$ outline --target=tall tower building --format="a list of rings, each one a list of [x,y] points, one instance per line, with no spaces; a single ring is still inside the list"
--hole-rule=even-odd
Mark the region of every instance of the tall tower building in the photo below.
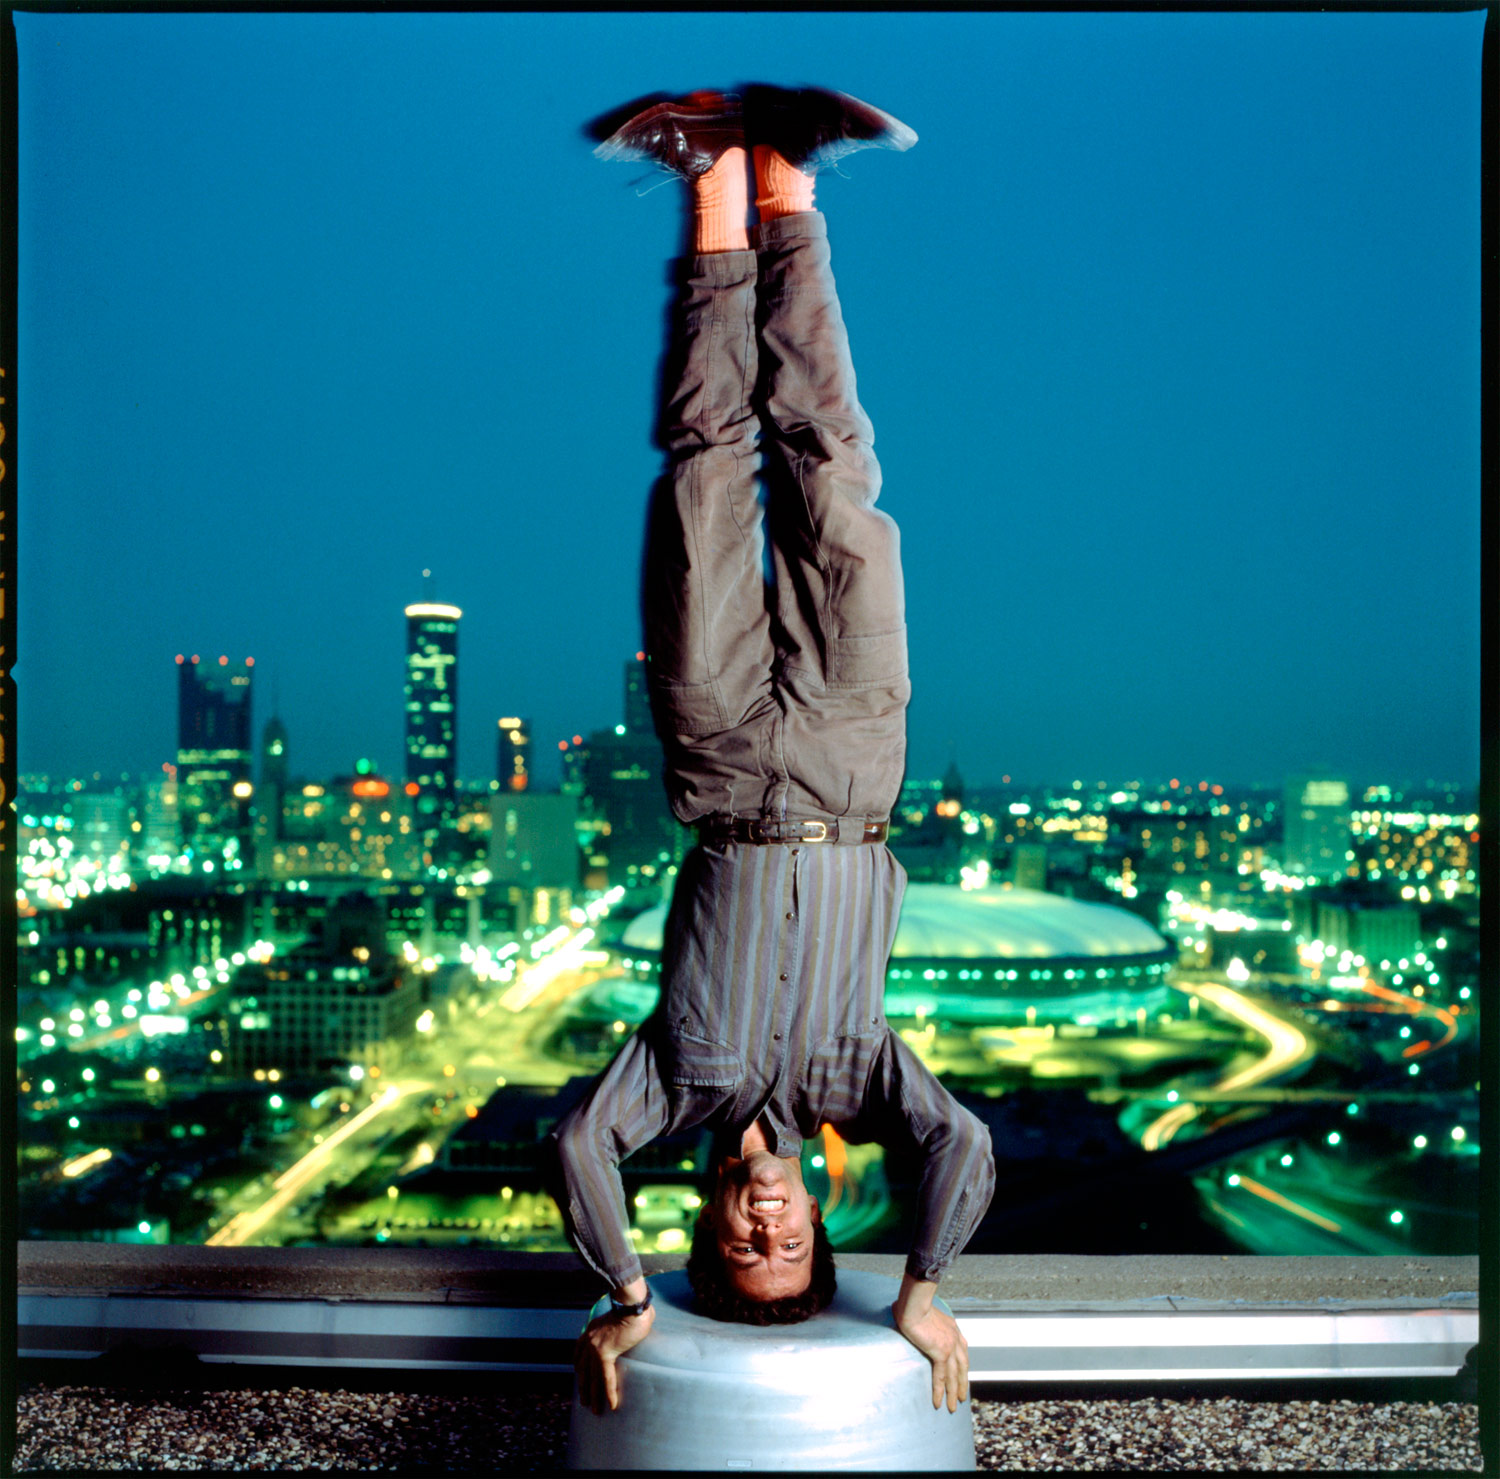
[[[625,666],[625,710],[624,719],[626,733],[633,736],[652,736],[655,732],[646,680],[646,667],[645,654],[639,651]]]
[[[224,655],[214,663],[202,663],[196,654],[190,659],[178,654],[178,813],[182,842],[200,858],[216,859],[221,853],[243,857],[249,853],[251,814],[251,681],[253,658],[234,664]]]
[[[609,881],[632,886],[660,876],[661,871],[686,853],[689,835],[672,814],[663,782],[663,752],[650,715],[645,682],[645,655],[637,654],[624,668],[625,723],[591,733],[585,742],[574,735],[572,749],[563,749],[564,791],[575,789],[581,775],[587,822],[595,827],[594,847],[606,858]]]
[[[408,629],[405,683],[405,775],[408,793],[413,797],[414,825],[426,844],[432,843],[438,830],[453,824],[455,812],[458,682],[458,625],[462,612],[455,606],[422,602],[405,607]]]
[[[289,768],[287,731],[279,716],[273,715],[262,730],[260,782],[262,786],[273,786],[284,790],[288,782]]]
[[[1289,873],[1331,879],[1343,878],[1351,853],[1350,791],[1347,781],[1320,770],[1288,777],[1284,792],[1284,828],[1282,864]]]
[[[502,791],[525,792],[529,785],[530,725],[528,720],[516,717],[501,717],[498,722],[496,778]]]
[[[279,716],[273,715],[262,731],[260,754],[260,778],[255,798],[254,817],[255,856],[258,870],[263,874],[268,874],[275,845],[282,839],[283,810],[289,779],[288,734]]]

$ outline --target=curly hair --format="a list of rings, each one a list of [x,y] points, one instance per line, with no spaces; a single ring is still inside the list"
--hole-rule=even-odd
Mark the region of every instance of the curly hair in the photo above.
[[[773,1300],[758,1301],[741,1294],[729,1280],[728,1273],[716,1241],[714,1225],[707,1215],[695,1222],[687,1271],[698,1312],[714,1319],[755,1325],[788,1324],[803,1322],[830,1304],[836,1290],[836,1274],[832,1245],[820,1219],[814,1219],[810,1282],[802,1293]]]

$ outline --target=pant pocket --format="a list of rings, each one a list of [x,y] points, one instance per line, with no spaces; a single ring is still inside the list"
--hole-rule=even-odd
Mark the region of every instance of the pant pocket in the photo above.
[[[888,684],[907,677],[907,657],[906,630],[904,625],[890,632],[866,636],[829,637],[827,651],[827,683],[830,688],[863,688]]]
[[[679,683],[653,677],[649,680],[658,722],[672,733],[683,735],[702,735],[729,728],[729,720],[715,680],[696,684]]]

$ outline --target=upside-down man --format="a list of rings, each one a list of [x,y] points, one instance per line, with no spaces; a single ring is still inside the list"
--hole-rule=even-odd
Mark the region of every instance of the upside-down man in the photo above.
[[[933,1403],[953,1410],[967,1395],[967,1347],[953,1319],[932,1303],[938,1280],[987,1210],[995,1180],[988,1136],[885,1023],[882,992],[906,877],[884,844],[904,765],[908,672],[898,529],[875,505],[881,482],[829,265],[826,220],[813,206],[816,170],[861,147],[909,148],[916,135],[889,115],[836,92],[749,86],[742,96],[701,92],[641,110],[599,147],[600,157],[650,159],[688,182],[693,234],[664,374],[661,432],[668,463],[652,504],[643,602],[650,691],[674,814],[700,834],[678,877],[663,939],[660,1005],[555,1134],[565,1188],[563,1214],[580,1255],[610,1285],[612,1308],[580,1336],[576,1363],[583,1400],[597,1410],[619,1405],[618,1358],[648,1334],[655,1312],[631,1241],[618,1161],[653,1138],[701,1123],[715,1132],[716,1185],[695,1228],[689,1272],[699,1309],[718,1318],[764,1323],[803,1320],[827,1304],[835,1287],[829,1240],[799,1171],[802,1143],[829,1123],[848,1141],[912,1145],[924,1160],[911,1249],[893,1314],[897,1328],[932,1361]],[[753,162],[759,225],[747,232],[747,165]]]

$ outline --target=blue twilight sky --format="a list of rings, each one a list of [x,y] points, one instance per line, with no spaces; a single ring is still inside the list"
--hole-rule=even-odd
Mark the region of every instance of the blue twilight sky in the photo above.
[[[404,605],[424,594],[461,605],[460,773],[490,777],[497,716],[528,716],[547,781],[559,739],[621,718],[621,662],[639,647],[637,580],[668,259],[679,247],[680,185],[638,195],[644,168],[593,160],[582,122],[640,93],[755,80],[830,84],[888,107],[922,136],[911,154],[860,153],[819,184],[858,372],[905,550],[913,679],[909,774],[936,774],[954,757],[967,777],[1268,780],[1321,761],[1365,779],[1477,779],[1479,667],[1480,71],[1483,12],[1444,14],[19,14],[19,769],[63,773],[154,769],[175,755],[175,654],[256,658],[256,735],[278,697],[295,771],[324,776],[367,754],[393,773],[401,766]]]

